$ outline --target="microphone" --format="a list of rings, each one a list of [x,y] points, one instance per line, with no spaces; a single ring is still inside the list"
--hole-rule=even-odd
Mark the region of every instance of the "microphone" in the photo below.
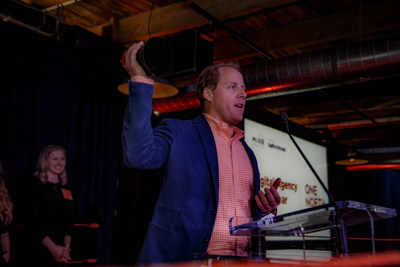
[[[337,207],[336,202],[331,194],[328,189],[322,181],[321,179],[303,152],[293,137],[290,132],[289,126],[288,115],[287,116],[286,112],[282,112],[281,115],[282,120],[288,134],[290,138],[305,161],[322,187],[325,192],[328,196],[330,202],[335,208]]]
[[[300,148],[297,143],[294,139],[290,132],[288,118],[288,116],[284,111],[281,115],[282,120],[286,128],[288,134],[290,138],[298,150],[318,181],[328,196],[330,202],[333,206],[335,210],[336,217],[335,219],[336,223],[339,227],[336,228],[337,235],[338,239],[339,240],[342,247],[342,251],[346,254],[348,254],[347,237],[347,235],[343,217],[342,218],[341,213],[339,210],[336,202],[331,194],[314,169],[309,161]]]
[[[282,120],[284,124],[284,125],[286,128],[287,133],[290,135],[289,125],[288,120],[288,116],[286,112],[282,112],[281,115]]]

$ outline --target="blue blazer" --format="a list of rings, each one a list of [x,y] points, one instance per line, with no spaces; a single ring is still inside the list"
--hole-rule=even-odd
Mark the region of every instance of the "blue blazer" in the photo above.
[[[164,181],[142,249],[137,264],[164,262],[192,261],[194,253],[205,253],[211,236],[216,216],[219,186],[218,177],[218,163],[216,147],[212,132],[205,117],[201,115],[192,120],[183,121],[172,119],[165,119],[153,130],[151,125],[152,103],[152,85],[133,82],[130,86],[130,96],[123,124],[123,132],[122,136],[124,163],[129,167],[143,169],[164,168]],[[254,175],[254,194],[258,192],[260,186],[259,177],[259,172],[254,154],[242,138],[243,144],[248,154],[253,167]],[[260,212],[253,203],[253,217],[262,217]]]

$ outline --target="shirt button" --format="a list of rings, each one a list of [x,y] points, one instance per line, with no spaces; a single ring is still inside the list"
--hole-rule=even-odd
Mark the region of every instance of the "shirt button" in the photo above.
[[[209,239],[208,238],[204,238],[203,241],[204,244],[208,244],[209,243]]]
[[[213,216],[217,215],[216,214],[216,211],[214,210],[213,210],[209,213]]]

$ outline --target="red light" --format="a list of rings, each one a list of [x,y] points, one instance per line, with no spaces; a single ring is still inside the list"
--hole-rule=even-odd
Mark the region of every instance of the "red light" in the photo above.
[[[361,171],[372,170],[391,169],[400,169],[400,164],[368,164],[364,165],[359,165],[351,166],[347,166],[347,171]]]

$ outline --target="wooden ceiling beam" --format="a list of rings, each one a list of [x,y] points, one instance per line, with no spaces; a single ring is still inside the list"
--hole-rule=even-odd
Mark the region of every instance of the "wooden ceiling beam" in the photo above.
[[[50,7],[52,6],[61,5],[65,3],[65,2],[69,2],[69,0],[20,0],[23,2],[27,4],[34,5],[44,8]]]
[[[315,45],[331,42],[346,38],[356,38],[359,40],[366,37],[370,33],[400,28],[400,1],[392,0],[365,6],[360,10],[351,10],[318,18],[311,19],[278,27],[276,28],[258,32],[242,34],[247,40],[253,42],[264,50],[274,54],[274,50],[282,50],[293,51],[294,55],[303,52],[307,52],[307,46],[313,47]],[[232,38],[224,38],[217,41],[215,45],[215,61],[217,62],[234,60],[238,58],[243,58],[247,55],[250,57],[254,56],[254,51]],[[361,19],[359,14],[362,14]]]
[[[157,8],[152,11],[145,12],[122,19],[118,21],[118,36],[116,42],[130,45],[129,44],[138,40],[148,40],[150,31],[151,36],[162,36],[207,25],[208,21],[189,7],[181,3],[175,3],[167,6]],[[198,0],[194,2],[208,12],[222,21],[228,19],[246,15],[263,9],[270,8],[300,1],[298,0],[237,0],[233,1],[217,0]],[[148,27],[150,14],[151,15],[150,26],[150,30]]]

